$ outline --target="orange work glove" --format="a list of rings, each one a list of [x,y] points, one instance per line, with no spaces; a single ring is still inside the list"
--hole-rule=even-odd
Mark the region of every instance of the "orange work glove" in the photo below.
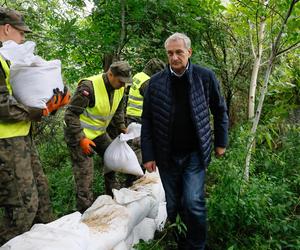
[[[67,87],[68,86],[64,86],[64,91],[62,95],[61,105],[60,105],[61,107],[66,105],[70,102],[71,94]]]
[[[81,139],[80,142],[80,147],[81,147],[84,154],[89,155],[93,152],[93,149],[90,147],[93,146],[95,147],[96,145],[93,141],[85,137]]]
[[[43,110],[43,115],[46,116],[47,116],[54,111],[57,111],[60,106],[61,106],[61,102],[63,98],[63,93],[57,88],[52,90],[54,94],[51,99],[47,102],[46,106],[48,106],[44,109]]]

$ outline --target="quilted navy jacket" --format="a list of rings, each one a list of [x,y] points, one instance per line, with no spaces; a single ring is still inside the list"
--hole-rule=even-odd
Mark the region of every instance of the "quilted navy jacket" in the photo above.
[[[204,166],[208,166],[210,159],[212,139],[212,133],[210,125],[210,111],[213,116],[214,126],[214,143],[215,147],[226,147],[228,140],[228,118],[226,105],[223,98],[220,93],[219,84],[213,72],[210,70],[190,63],[187,73],[187,78],[190,86],[189,91],[192,119],[194,123],[199,143],[199,152]],[[143,107],[141,141],[142,155],[144,163],[154,159],[159,167],[168,167],[170,162],[172,134],[172,126],[175,108],[174,103],[174,98],[172,92],[172,75],[168,66],[164,70],[151,77],[148,88],[145,94]]]

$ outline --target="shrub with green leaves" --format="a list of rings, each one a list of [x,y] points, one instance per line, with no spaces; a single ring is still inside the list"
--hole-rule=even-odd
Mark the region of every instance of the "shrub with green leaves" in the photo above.
[[[214,160],[209,168],[208,175],[209,179],[208,188],[209,197],[208,202],[209,234],[209,246],[213,249],[300,249],[300,238],[299,234],[300,226],[299,206],[300,166],[300,148],[298,144],[300,140],[299,128],[281,135],[281,147],[276,149],[272,150],[265,144],[257,145],[253,158],[249,182],[245,182],[243,178],[245,143],[241,140],[243,134],[236,134],[231,138],[232,146],[229,148],[225,159],[218,160]]]

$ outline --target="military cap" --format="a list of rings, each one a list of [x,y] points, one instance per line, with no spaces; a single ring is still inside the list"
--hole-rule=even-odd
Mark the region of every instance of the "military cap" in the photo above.
[[[25,24],[25,21],[21,13],[15,10],[10,9],[6,8],[0,7],[0,25],[10,24],[11,25],[16,28],[25,32],[31,32],[30,28]]]
[[[115,62],[114,62],[110,65],[110,69],[114,76],[116,76],[123,82],[127,83],[131,83],[132,81],[131,72],[131,68],[127,61],[117,61]]]
[[[165,63],[161,60],[157,58],[153,58],[149,60],[146,64],[143,70],[144,72],[150,76],[151,76],[160,71],[164,69],[165,65]]]

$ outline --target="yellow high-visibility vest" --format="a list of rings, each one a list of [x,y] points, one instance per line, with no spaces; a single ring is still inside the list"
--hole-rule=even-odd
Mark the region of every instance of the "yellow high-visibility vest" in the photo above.
[[[102,75],[100,74],[82,80],[88,80],[92,81],[94,90],[95,100],[95,107],[87,107],[84,112],[80,116],[80,123],[86,137],[92,140],[97,137],[105,133],[108,126],[117,109],[122,98],[124,93],[124,87],[114,90],[114,94],[112,106],[111,108],[109,98]]]
[[[0,139],[20,136],[24,136],[28,135],[30,129],[31,123],[30,121],[7,122],[2,120],[1,121],[1,116],[0,118]],[[0,62],[5,74],[5,79],[6,85],[10,95],[12,95],[12,88],[10,84],[10,71],[9,66],[5,60],[0,56]]]
[[[130,88],[128,98],[126,111],[126,115],[132,116],[141,117],[143,106],[143,96],[141,95],[139,90],[142,84],[150,78],[148,75],[143,72],[139,72],[141,73],[137,73],[133,78],[133,83],[131,87]]]

